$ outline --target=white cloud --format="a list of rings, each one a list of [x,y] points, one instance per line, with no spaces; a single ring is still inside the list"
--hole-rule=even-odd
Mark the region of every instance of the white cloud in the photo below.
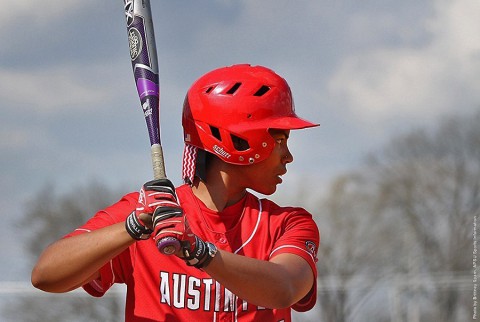
[[[74,67],[58,67],[54,68],[33,70],[23,70],[0,69],[0,93],[3,103],[14,103],[24,111],[27,110],[43,113],[49,113],[67,108],[71,109],[78,108],[84,109],[100,102],[106,102],[108,98],[114,96],[115,89],[110,89],[103,87],[99,87],[93,82],[83,80],[81,76],[87,72]],[[95,69],[95,66],[86,66],[86,69]],[[101,75],[102,71],[99,67],[96,72]]]
[[[80,0],[51,0],[47,1],[29,0],[17,0],[13,1],[8,1],[8,7],[5,3],[0,11],[0,30],[15,24],[21,26],[25,22],[39,24],[47,23],[52,19],[57,19],[67,12],[72,12],[83,6],[87,5],[88,1]]]
[[[480,20],[476,16],[480,8],[479,2],[474,0],[456,0],[454,1],[436,1],[435,15],[428,20],[424,24],[431,37],[430,41],[420,46],[395,47],[382,45],[348,56],[339,66],[329,83],[329,91],[350,110],[348,111],[364,121],[378,122],[395,117],[403,118],[422,117],[430,117],[455,110],[462,104],[467,108],[475,108],[480,100],[478,92],[480,85],[479,71],[480,65],[480,43],[477,34],[480,29]]]
[[[437,35],[436,44],[439,48],[444,50],[450,55],[462,59],[468,59],[473,53],[478,58],[480,55],[480,42],[478,39],[478,32],[480,29],[480,20],[477,18],[480,11],[480,2],[473,0],[460,0],[450,1],[440,0],[436,2],[436,9],[438,13],[437,17],[428,23],[432,31]]]

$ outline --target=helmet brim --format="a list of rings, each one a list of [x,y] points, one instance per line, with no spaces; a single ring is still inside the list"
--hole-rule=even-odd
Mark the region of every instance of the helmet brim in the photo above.
[[[296,116],[283,116],[285,117],[273,118],[269,118],[261,120],[248,122],[243,122],[232,126],[232,130],[241,130],[264,129],[273,129],[290,130],[310,128],[319,126],[321,124],[314,123],[298,117]]]
[[[297,116],[293,116],[291,117],[284,117],[272,120],[269,122],[269,129],[280,129],[289,130],[309,128],[318,126],[321,124],[314,123],[298,117]]]

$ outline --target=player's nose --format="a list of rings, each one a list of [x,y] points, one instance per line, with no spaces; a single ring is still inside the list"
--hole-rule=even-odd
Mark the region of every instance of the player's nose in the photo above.
[[[293,156],[288,147],[286,147],[284,153],[282,157],[282,161],[286,164],[293,162],[294,159]]]

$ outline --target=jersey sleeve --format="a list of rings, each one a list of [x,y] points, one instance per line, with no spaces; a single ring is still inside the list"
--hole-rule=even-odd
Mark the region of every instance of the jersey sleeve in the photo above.
[[[130,257],[130,248],[128,248],[100,268],[100,277],[82,286],[84,290],[91,295],[97,297],[103,296],[110,287],[115,283],[124,283],[128,273],[132,268]],[[138,199],[137,193],[130,193],[114,204],[98,212],[84,224],[65,236],[67,238],[86,233],[89,233],[95,230],[112,225],[116,223],[125,221],[126,217],[135,209],[137,199]]]
[[[317,282],[317,269],[316,264],[317,260],[317,251],[320,240],[320,234],[317,226],[312,217],[312,215],[305,210],[300,208],[290,208],[287,215],[283,219],[282,228],[280,233],[281,235],[275,243],[274,247],[270,255],[270,259],[282,253],[288,253],[295,254],[305,259],[310,266],[314,275],[314,283],[309,293],[301,300],[291,307],[295,310],[301,312],[310,310],[316,304]]]

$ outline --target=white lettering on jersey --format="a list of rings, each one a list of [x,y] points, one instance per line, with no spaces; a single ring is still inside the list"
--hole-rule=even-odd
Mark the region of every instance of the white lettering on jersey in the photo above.
[[[204,300],[205,298],[204,309],[206,311],[210,311],[211,307],[211,291],[213,283],[213,279],[203,279],[203,281],[202,281],[205,286],[204,291],[205,289],[205,293]]]
[[[233,293],[211,278],[200,278],[184,274],[164,272],[160,271],[160,283],[159,287],[160,295],[160,303],[179,309],[188,309],[192,311],[202,309],[205,311],[224,312],[247,311],[250,304],[247,301],[240,299]],[[262,307],[256,307],[257,310],[266,310]]]
[[[220,307],[221,293],[220,295],[221,288],[220,284],[217,282],[215,282],[216,287],[215,288],[215,312],[219,312],[220,311]]]
[[[188,292],[189,297],[187,301],[187,307],[191,310],[198,310],[200,307],[200,292],[199,288],[201,284],[201,280],[193,276],[189,278],[188,283],[188,289],[187,294]]]
[[[169,280],[169,276],[168,272],[160,272],[160,288],[159,286],[160,294],[160,298],[161,303],[165,303],[169,305],[170,305],[170,293]]]
[[[236,297],[232,292],[227,289],[225,289],[224,304],[224,312],[233,312],[235,309],[236,300],[235,302]]]
[[[185,287],[186,275],[182,274],[173,274],[173,282],[174,280],[173,289],[173,306],[177,308],[184,308],[185,306]]]

